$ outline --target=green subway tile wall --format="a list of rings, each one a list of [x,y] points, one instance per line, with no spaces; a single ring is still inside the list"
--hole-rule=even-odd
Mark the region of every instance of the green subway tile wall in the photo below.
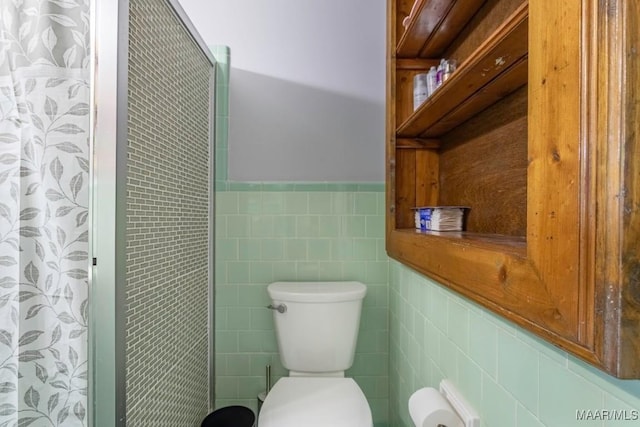
[[[377,426],[413,427],[407,408],[408,398],[413,391],[425,386],[437,387],[441,379],[450,377],[481,415],[483,427],[570,427],[574,426],[623,427],[637,426],[640,407],[640,381],[620,381],[592,368],[428,279],[387,258],[384,246],[384,185],[377,183],[360,184],[327,182],[307,183],[236,183],[227,181],[229,49],[215,46],[213,52],[219,62],[216,133],[217,248],[216,261],[216,406],[238,403],[256,408],[256,394],[264,389],[264,366],[271,363],[275,379],[286,373],[279,363],[271,315],[264,307],[269,303],[265,286],[273,280],[360,280],[369,285],[369,294],[365,302],[355,363],[349,374],[355,377],[369,399]],[[593,410],[591,419],[578,421],[575,410]],[[632,419],[610,419],[603,410],[617,411],[612,416]]]
[[[240,403],[256,410],[258,393],[265,389],[265,365],[271,365],[273,382],[287,373],[279,361],[271,311],[266,308],[269,303],[266,286],[274,280],[359,280],[369,287],[364,303],[354,365],[346,374],[355,378],[369,400],[377,427],[387,425],[388,413],[388,260],[384,247],[384,192],[329,191],[260,191],[222,191],[217,193],[216,222],[216,407]]]
[[[390,261],[389,303],[390,315],[390,425],[396,427],[413,427],[407,408],[408,399],[413,391],[426,386],[437,387],[441,379],[450,378],[480,414],[483,427],[584,427],[588,426],[609,427],[629,427],[639,425],[640,395],[640,380],[617,380],[589,366],[547,343],[396,262]],[[590,417],[579,420],[577,414],[579,410],[592,411]]]

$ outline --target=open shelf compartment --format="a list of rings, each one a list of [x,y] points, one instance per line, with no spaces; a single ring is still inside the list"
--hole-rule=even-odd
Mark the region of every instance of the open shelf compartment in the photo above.
[[[528,3],[525,2],[476,50],[430,98],[407,118],[397,129],[397,136],[403,138],[434,138],[438,137],[482,111],[527,83],[528,73]]]
[[[416,0],[413,7],[413,13],[405,30],[398,43],[396,53],[398,58],[413,58],[417,57],[428,58],[439,57],[464,26],[487,0]]]

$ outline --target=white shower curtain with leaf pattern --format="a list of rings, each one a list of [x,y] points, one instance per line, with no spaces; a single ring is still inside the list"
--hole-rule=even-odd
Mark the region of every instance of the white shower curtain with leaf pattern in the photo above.
[[[88,242],[89,114],[89,49],[90,37],[89,0],[0,0],[0,427],[53,426],[84,426],[88,424],[87,415]]]

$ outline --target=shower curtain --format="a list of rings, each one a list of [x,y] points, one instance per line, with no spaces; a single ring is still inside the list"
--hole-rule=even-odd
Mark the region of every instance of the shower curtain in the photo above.
[[[87,426],[88,231],[90,18],[89,0],[0,0],[0,427],[53,426]]]

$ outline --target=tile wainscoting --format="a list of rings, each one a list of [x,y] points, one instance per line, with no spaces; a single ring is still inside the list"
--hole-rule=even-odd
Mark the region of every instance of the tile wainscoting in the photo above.
[[[273,383],[286,373],[279,361],[271,311],[266,308],[269,303],[266,287],[271,281],[286,280],[359,280],[369,287],[364,303],[354,365],[346,374],[355,378],[370,402],[376,426],[386,426],[388,418],[388,261],[384,246],[384,193],[380,191],[360,191],[357,184],[302,184],[288,185],[237,184],[243,191],[221,191],[217,193],[216,220],[216,407],[240,404],[256,409],[258,393],[265,389],[265,365],[271,365]],[[364,189],[382,189],[380,185],[367,185]]]

